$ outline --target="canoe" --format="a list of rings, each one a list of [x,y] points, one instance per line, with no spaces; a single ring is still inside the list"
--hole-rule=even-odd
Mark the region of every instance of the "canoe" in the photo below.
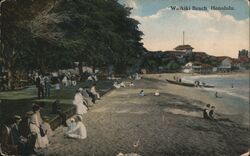
[[[191,83],[179,82],[167,79],[166,80],[166,81],[173,84],[185,86],[190,87],[195,87],[195,84]],[[199,87],[209,88],[213,88],[216,86],[208,85],[202,86],[204,85],[199,85]]]
[[[196,86],[192,83],[189,83],[179,82],[167,79],[166,80],[166,81],[173,84],[185,86],[190,87],[194,87]]]
[[[202,86],[201,84],[201,87],[210,88],[214,88],[215,86],[208,85]]]

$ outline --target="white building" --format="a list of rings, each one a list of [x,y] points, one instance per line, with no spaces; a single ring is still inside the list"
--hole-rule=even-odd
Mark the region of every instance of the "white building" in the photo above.
[[[199,73],[204,74],[211,73],[213,71],[213,67],[207,64],[203,64],[200,62],[190,62],[186,64],[183,68],[183,72],[186,73]]]
[[[231,71],[232,67],[232,59],[228,58],[230,57],[225,57],[221,62],[219,66],[217,68],[218,71],[227,72]]]

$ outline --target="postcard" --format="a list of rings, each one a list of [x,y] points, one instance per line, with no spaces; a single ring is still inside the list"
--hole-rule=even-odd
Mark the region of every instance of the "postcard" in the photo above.
[[[250,84],[249,23],[249,0],[0,0],[0,156],[130,156],[250,156],[250,139],[249,128],[250,124],[249,93]]]

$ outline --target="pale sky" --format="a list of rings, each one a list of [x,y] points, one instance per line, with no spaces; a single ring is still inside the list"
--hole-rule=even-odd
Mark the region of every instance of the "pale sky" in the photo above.
[[[239,49],[249,49],[249,4],[248,0],[118,0],[122,3],[133,8],[131,17],[137,20],[141,23],[139,27],[144,34],[143,39],[144,46],[149,50],[155,51],[158,50],[172,50],[178,45],[182,44],[182,32],[185,31],[185,44],[189,44],[194,47],[194,51],[203,51],[209,54],[219,56],[225,56],[237,57]],[[192,10],[186,11],[174,11],[170,9],[170,6],[206,6],[209,11],[196,11]],[[210,9],[211,6],[230,6],[234,7],[234,10],[220,11]]]

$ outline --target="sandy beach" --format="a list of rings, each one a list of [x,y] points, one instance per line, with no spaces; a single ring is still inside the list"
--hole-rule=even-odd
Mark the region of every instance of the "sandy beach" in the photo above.
[[[167,88],[161,87],[161,89],[168,93],[181,96],[190,99],[201,101],[204,103],[213,105],[216,107],[216,111],[223,115],[224,116],[226,116],[235,122],[245,126],[245,127],[249,127],[249,106],[248,109],[247,114],[242,114],[242,112],[235,110],[235,108],[229,106],[224,103],[223,99],[219,98],[215,98],[210,96],[208,96],[208,92],[201,88],[194,88],[186,87],[170,84],[169,83]],[[143,75],[144,78],[148,78],[158,80],[165,82],[167,78],[168,79],[173,80],[174,75],[176,77],[182,78],[186,76],[199,76],[199,74],[191,74],[177,73],[171,74],[167,73],[169,74],[151,74]],[[236,75],[239,77],[245,76],[248,77],[250,73],[233,73],[229,74],[218,74],[222,76],[227,76]],[[210,76],[216,76],[214,75],[207,75]]]
[[[55,130],[55,134],[51,139],[51,146],[45,150],[45,155],[52,156],[56,155],[63,156],[116,156],[119,152],[126,153],[137,153],[143,156],[176,156],[174,155],[211,156],[236,156],[241,154],[247,152],[250,147],[250,141],[249,129],[244,123],[240,122],[242,117],[229,108],[220,105],[220,102],[210,98],[203,92],[194,88],[183,87],[167,83],[164,79],[168,76],[172,77],[172,75],[146,75],[142,76],[155,79],[144,79],[135,81],[135,87],[131,87],[116,89],[105,95],[84,117],[83,122],[87,129],[87,138],[83,140],[78,140],[65,138],[63,134],[63,127],[60,127]],[[216,105],[216,113],[217,121],[204,120],[202,117],[202,108],[208,103]],[[142,88],[147,96],[139,98],[138,94]],[[157,89],[161,92],[160,98],[152,95]],[[138,141],[138,148],[132,145]]]

